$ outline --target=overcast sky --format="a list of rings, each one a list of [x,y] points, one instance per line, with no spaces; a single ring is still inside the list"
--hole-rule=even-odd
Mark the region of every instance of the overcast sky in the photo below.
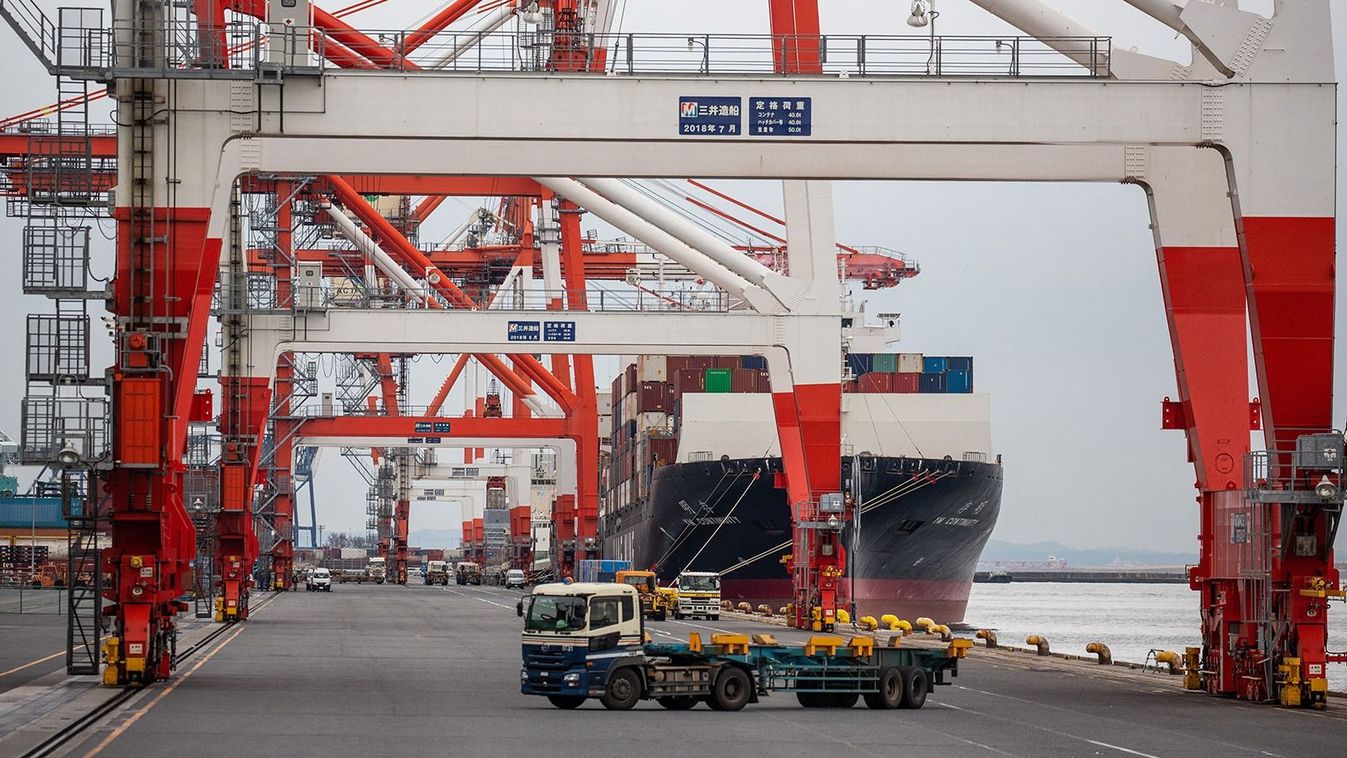
[[[853,244],[880,245],[904,251],[922,263],[922,275],[897,288],[872,295],[870,310],[903,313],[903,351],[975,356],[977,390],[993,396],[993,443],[1005,457],[1005,494],[996,538],[1020,542],[1054,540],[1081,547],[1124,546],[1195,552],[1197,516],[1182,433],[1160,431],[1160,399],[1177,394],[1144,196],[1135,186],[868,182],[835,185],[838,239]],[[621,18],[621,31],[760,33],[767,31],[766,2],[628,0]],[[1060,0],[1059,7],[1114,38],[1114,44],[1158,55],[1186,58],[1186,43],[1120,0]],[[54,101],[54,85],[8,28],[0,28],[0,115],[16,114]],[[364,485],[334,451],[326,452],[318,468],[319,521],[330,530],[364,530]],[[907,34],[905,1],[823,0],[823,32],[835,34]],[[23,314],[51,310],[40,298],[23,298],[18,287],[20,221],[0,217],[0,239],[9,241],[11,276],[0,277],[0,311],[12,328],[0,330],[0,355],[21,356],[24,349]],[[940,0],[940,34],[1009,34],[1009,28],[967,1]],[[365,28],[402,28],[425,13],[425,3],[391,0],[350,20]],[[0,376],[0,427],[17,439],[23,378],[16,358]],[[425,359],[414,370],[413,403],[424,405],[448,366]],[[455,527],[460,516],[448,505],[415,506],[412,529]],[[452,200],[431,220],[424,237],[436,240],[460,221],[470,205]],[[780,200],[774,186],[734,186],[769,207]],[[599,387],[607,387],[617,362],[600,360]],[[100,274],[110,270],[110,244],[99,245]],[[1335,394],[1335,423],[1341,425],[1347,412],[1340,391]],[[1334,37],[1344,40],[1343,12],[1333,18]],[[1266,14],[1272,0],[1241,5]],[[94,366],[110,362],[104,347]],[[1338,386],[1344,373],[1340,354],[1337,361]]]

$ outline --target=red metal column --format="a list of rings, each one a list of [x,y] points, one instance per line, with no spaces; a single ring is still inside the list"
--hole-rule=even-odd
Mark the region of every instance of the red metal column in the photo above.
[[[252,585],[252,572],[258,552],[258,541],[254,530],[253,499],[260,455],[260,441],[270,407],[271,390],[269,378],[221,375],[223,403],[220,424],[223,445],[220,476],[220,511],[217,521],[216,567],[221,579],[221,595],[216,612],[216,621],[246,620],[249,589]]]
[[[770,0],[770,17],[774,54],[774,67],[777,73],[789,73],[812,74],[821,72],[820,51],[820,28],[818,12],[818,0]]]
[[[575,556],[590,559],[599,558],[601,551],[599,532],[599,435],[596,391],[592,355],[573,356],[574,387],[576,406],[566,412],[568,434],[576,443],[577,489],[575,500]],[[561,261],[568,305],[571,310],[587,310],[587,285],[584,268],[580,208],[572,203],[562,202],[560,206],[561,245]]]
[[[1335,281],[1335,219],[1331,217],[1243,217],[1243,227],[1249,273],[1247,289],[1255,362],[1270,449],[1293,450],[1298,435],[1329,431],[1333,426],[1332,409]],[[1272,527],[1284,547],[1274,550],[1272,569],[1274,616],[1287,622],[1287,631],[1280,645],[1285,657],[1299,660],[1302,681],[1323,686],[1327,660],[1327,615],[1321,587],[1340,588],[1340,576],[1334,563],[1328,516],[1323,505],[1298,505],[1288,512],[1290,523],[1283,523],[1281,511],[1275,512]],[[1297,536],[1313,538],[1314,551],[1301,551]]]
[[[111,308],[121,328],[117,360],[112,372],[114,467],[106,476],[112,523],[112,544],[104,553],[105,566],[112,579],[105,613],[113,618],[115,662],[105,670],[104,681],[109,684],[143,683],[168,676],[175,614],[186,609],[175,601],[189,585],[190,562],[195,553],[195,533],[182,501],[182,465],[191,405],[221,249],[221,239],[207,239],[208,208],[120,208],[112,213],[118,224],[116,273]]]
[[[1202,669],[1213,672],[1204,683],[1212,693],[1234,694],[1240,674],[1230,640],[1232,635],[1247,643],[1256,640],[1256,630],[1241,626],[1241,599],[1248,592],[1228,555],[1231,549],[1227,535],[1218,534],[1218,525],[1229,521],[1221,515],[1244,509],[1243,460],[1249,449],[1249,426],[1247,340],[1242,269],[1238,247],[1159,247],[1157,251],[1160,279],[1173,351],[1179,399],[1165,404],[1164,427],[1186,431],[1189,457],[1195,466],[1200,514],[1199,562],[1190,574],[1190,585],[1201,594],[1202,629],[1207,653]]]
[[[294,515],[293,486],[293,442],[296,425],[291,419],[295,354],[287,352],[278,359],[275,381],[275,406],[273,410],[273,443],[272,480],[278,488],[275,494],[273,512],[274,542],[271,552],[274,590],[290,589],[293,561]],[[287,308],[293,306],[293,287],[291,261],[293,254],[291,183],[282,180],[276,186],[277,210],[277,255],[273,265],[276,280],[278,308]]]

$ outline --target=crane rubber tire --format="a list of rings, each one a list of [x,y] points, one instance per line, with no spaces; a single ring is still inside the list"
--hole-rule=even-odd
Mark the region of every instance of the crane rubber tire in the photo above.
[[[752,694],[752,684],[748,675],[740,669],[732,665],[726,665],[721,667],[715,679],[708,703],[713,710],[731,712],[741,710],[750,701]]]

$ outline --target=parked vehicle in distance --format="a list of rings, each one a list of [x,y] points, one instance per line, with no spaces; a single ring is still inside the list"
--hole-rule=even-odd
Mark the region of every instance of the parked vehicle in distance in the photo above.
[[[385,582],[387,570],[387,563],[385,558],[381,557],[374,557],[369,560],[366,570],[366,575],[378,584],[382,584]]]
[[[714,621],[719,619],[721,595],[719,574],[715,572],[682,571],[677,578],[677,599],[673,617],[680,619],[696,616],[701,616]]]
[[[434,561],[429,561],[425,569],[424,580],[424,584],[429,585],[433,585],[438,584],[447,586],[449,582],[449,577],[448,564],[444,561]]]
[[[526,578],[524,572],[519,569],[510,569],[506,571],[504,578],[504,587],[509,588],[518,588],[523,589],[526,584]]]
[[[332,577],[329,569],[323,568],[315,568],[306,576],[306,591],[324,591],[331,592],[332,586]]]
[[[482,585],[483,574],[480,566],[473,562],[464,561],[458,563],[456,567],[456,583],[459,585],[465,585],[469,584]]]

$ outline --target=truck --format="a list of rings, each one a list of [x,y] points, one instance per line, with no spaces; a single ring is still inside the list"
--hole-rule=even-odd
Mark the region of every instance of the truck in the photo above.
[[[455,571],[456,584],[461,585],[465,585],[469,584],[478,585],[482,585],[483,574],[480,566],[474,562],[466,561],[462,561],[457,564]]]
[[[305,585],[306,591],[321,591],[332,592],[332,576],[330,571],[325,568],[315,568],[307,575]]]
[[[610,559],[587,559],[577,561],[574,580],[578,582],[616,582],[617,572],[631,569],[630,561]]]
[[[719,619],[721,597],[719,573],[705,572],[683,571],[677,576],[677,600],[673,615],[678,619],[696,616],[701,616],[714,621]]]
[[[793,693],[801,706],[812,708],[850,708],[863,699],[869,709],[922,708],[933,685],[947,684],[946,675],[957,676],[958,662],[972,646],[969,639],[956,639],[946,647],[885,647],[869,637],[810,636],[804,645],[779,644],[769,635],[715,634],[707,645],[695,631],[686,643],[648,643],[636,588],[624,583],[541,584],[517,605],[517,614],[523,618],[521,693],[546,697],[556,708],[573,709],[594,697],[610,710],[627,710],[643,699],[652,699],[668,710],[688,710],[703,702],[716,711],[737,711],[774,693]]]
[[[449,582],[449,577],[448,562],[441,560],[432,560],[427,563],[424,574],[424,583],[427,585],[433,585],[438,584],[447,586]]]
[[[668,613],[676,607],[678,593],[674,588],[660,588],[654,571],[628,569],[617,571],[615,581],[635,587],[640,597],[642,612],[646,619],[661,621],[666,620]]]
[[[366,569],[367,576],[378,584],[382,584],[386,581],[387,567],[386,559],[382,557],[375,557],[369,559]]]

